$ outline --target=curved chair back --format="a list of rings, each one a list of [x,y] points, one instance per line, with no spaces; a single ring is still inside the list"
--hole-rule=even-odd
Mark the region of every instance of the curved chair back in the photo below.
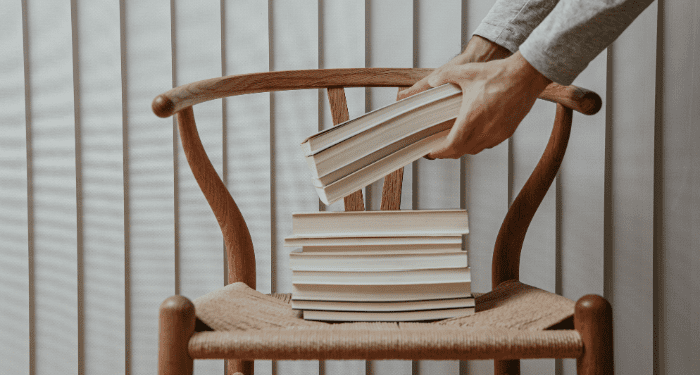
[[[197,181],[216,217],[222,231],[226,248],[229,273],[228,283],[241,281],[255,289],[255,258],[250,234],[238,207],[212,165],[202,145],[197,132],[192,106],[206,101],[231,96],[253,93],[305,89],[327,88],[334,125],[349,120],[344,87],[408,87],[429,74],[433,69],[358,68],[267,72],[229,76],[200,81],[174,88],[156,97],[152,105],[154,113],[160,117],[168,117],[176,113],[182,143],[188,162]],[[573,86],[550,85],[541,93],[540,98],[557,103],[556,115],[550,140],[537,166],[509,209],[496,241],[492,264],[492,283],[494,287],[504,281],[519,278],[520,253],[527,229],[538,207],[555,177],[564,155],[570,133],[573,109],[588,115],[596,113],[602,105],[601,97],[591,91]],[[385,181],[382,196],[382,209],[399,209],[403,169],[390,174]],[[357,192],[345,198],[345,210],[364,210],[361,192]]]

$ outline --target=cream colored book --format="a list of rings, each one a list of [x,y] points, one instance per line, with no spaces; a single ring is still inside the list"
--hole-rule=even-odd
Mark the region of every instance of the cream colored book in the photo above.
[[[320,132],[309,137],[302,142],[301,146],[305,156],[316,155],[338,145],[340,153],[347,152],[354,156],[353,161],[366,155],[386,144],[393,142],[424,127],[438,124],[456,117],[461,101],[461,89],[455,84],[446,84],[439,87],[431,89],[396,102],[390,105],[373,111]],[[358,148],[352,151],[347,151],[365,143],[370,143],[376,146],[369,147],[362,151]],[[351,142],[341,147],[340,143]],[[326,161],[327,155],[320,158]],[[415,121],[420,117],[420,121]]]
[[[380,312],[342,311],[304,310],[303,318],[307,320],[330,321],[348,321],[346,322],[359,321],[388,322],[399,321],[429,321],[472,315],[475,311],[475,307],[468,307],[464,308],[428,310],[410,311]]]
[[[296,250],[290,253],[289,266],[293,272],[302,271],[356,271],[360,270],[377,271],[413,270],[436,269],[455,269],[468,267],[467,251],[457,250],[438,252],[377,253],[364,252],[340,253],[305,252]],[[300,273],[303,278],[293,278],[292,282],[304,280],[313,275]],[[414,276],[421,277],[420,273]],[[366,274],[367,278],[372,275]]]
[[[325,184],[333,182],[423,139],[438,133],[451,129],[454,123],[454,118],[440,123],[432,123],[430,119],[423,119],[428,112],[421,112],[420,115],[405,114],[404,122],[409,122],[416,125],[406,129],[402,127],[392,129],[396,134],[387,134],[377,139],[366,139],[360,135],[342,142],[335,146],[322,151],[318,154],[307,156],[306,161],[312,173],[313,178]],[[457,101],[452,105],[458,109],[461,102]],[[431,111],[443,111],[443,108],[435,107]],[[386,139],[397,139],[387,144]],[[413,131],[413,127],[420,127],[417,131]]]
[[[382,312],[401,311],[433,310],[436,309],[447,309],[475,307],[475,299],[471,297],[464,298],[429,300],[407,301],[383,302],[363,302],[329,301],[301,300],[291,299],[292,309],[315,310],[348,311]]]
[[[293,270],[292,275],[292,284],[314,284],[337,285],[400,285],[450,283],[470,282],[470,270],[466,267],[457,268],[423,269],[391,269],[378,271],[374,268],[367,268],[363,270],[347,267],[353,271],[337,270],[321,270],[319,271]]]
[[[462,251],[460,242],[455,244],[420,244],[408,245],[404,244],[392,245],[376,245],[354,246],[304,246],[300,254],[307,255],[342,255],[365,254],[408,254],[431,253],[441,253],[457,251]]]
[[[332,237],[317,236],[313,237],[293,236],[286,237],[284,241],[284,247],[303,247],[311,251],[339,251],[331,249],[339,247],[347,248],[342,251],[351,251],[348,248],[379,247],[385,247],[402,246],[408,249],[424,249],[427,247],[443,248],[439,246],[457,246],[461,247],[462,241],[462,235],[458,233],[444,235],[430,234],[421,236],[379,237]]]
[[[298,213],[292,216],[292,229],[294,237],[377,237],[400,236],[445,235],[468,234],[468,220],[467,211],[462,209],[452,210],[412,210],[378,211],[326,212]]]
[[[381,301],[404,301],[460,298],[471,297],[471,282],[458,282],[456,283],[439,283],[388,285],[335,285],[313,284],[292,284],[292,298],[298,300],[348,301],[366,302]]]
[[[382,178],[388,174],[413,162],[427,155],[440,144],[442,143],[449,133],[449,130],[444,130],[405,147],[354,172],[344,177],[338,179],[326,185],[319,179],[312,179],[312,182],[321,201],[326,204],[330,204]]]

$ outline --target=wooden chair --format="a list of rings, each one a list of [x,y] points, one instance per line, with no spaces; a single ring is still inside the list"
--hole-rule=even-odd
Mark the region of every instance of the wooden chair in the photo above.
[[[541,330],[529,330],[452,326],[445,330],[432,323],[410,323],[391,329],[371,329],[361,323],[304,327],[305,321],[292,315],[288,295],[274,295],[268,302],[290,329],[232,330],[216,331],[199,320],[193,303],[182,295],[165,299],[160,309],[159,374],[191,374],[194,358],[228,358],[229,373],[240,372],[252,375],[253,359],[460,359],[495,359],[496,374],[519,374],[519,358],[577,358],[578,374],[609,374],[613,372],[612,335],[612,313],[610,304],[598,295],[587,295],[575,302],[519,283],[520,253],[528,226],[554,178],[562,161],[569,137],[573,110],[590,115],[601,108],[601,99],[597,94],[581,88],[551,84],[539,98],[558,103],[550,140],[537,166],[508,211],[495,244],[492,263],[492,292],[477,298],[477,316],[485,316],[496,310],[479,309],[480,303],[485,305],[522,291],[564,300],[570,304],[573,317]],[[229,278],[225,293],[246,285],[255,288],[255,262],[252,241],[244,220],[231,196],[212,166],[199,139],[191,106],[202,102],[234,95],[272,91],[327,88],[334,124],[348,120],[344,87],[408,87],[430,73],[432,69],[399,69],[365,68],[270,72],[222,77],[192,83],[172,89],[154,99],[152,106],[155,115],[166,117],[177,114],[181,140],[190,166],[221,227],[227,252]],[[399,209],[402,173],[400,169],[385,178],[381,209]],[[361,190],[344,199],[346,210],[364,210]],[[530,303],[532,309],[542,308],[536,303]],[[259,292],[245,288],[248,294]]]

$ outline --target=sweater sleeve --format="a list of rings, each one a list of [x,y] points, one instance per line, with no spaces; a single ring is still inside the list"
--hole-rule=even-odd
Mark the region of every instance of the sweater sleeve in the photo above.
[[[552,11],[560,0],[498,0],[492,7],[489,12],[477,28],[474,33],[506,48],[513,53],[518,51],[519,47],[528,37],[532,32],[547,16]]]
[[[561,0],[541,23],[536,27],[519,48],[522,55],[532,66],[549,79],[563,85],[569,85],[585,69],[589,62],[614,41],[653,0]]]

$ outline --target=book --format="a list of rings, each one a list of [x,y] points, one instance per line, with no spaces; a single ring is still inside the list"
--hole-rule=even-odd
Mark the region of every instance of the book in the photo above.
[[[302,310],[305,319],[336,321],[402,321],[433,320],[474,313],[474,300],[471,295],[471,277],[466,250],[462,250],[463,235],[469,233],[467,210],[453,209],[449,210],[412,210],[297,213],[292,215],[292,235],[285,239],[285,246],[298,247],[290,252],[289,265],[292,272],[292,307]]]
[[[448,268],[408,269],[400,270],[392,269],[379,271],[375,269],[362,270],[350,268],[349,271],[335,269],[311,270],[292,270],[292,284],[299,284],[351,285],[399,285],[451,283],[467,282],[471,282],[469,268],[465,267],[459,268]]]
[[[450,83],[425,91],[308,137],[301,145],[312,176],[312,182],[320,198],[324,203],[329,204],[428,154],[447,137],[461,106],[462,96],[459,86]]]
[[[458,85],[446,84],[439,87],[431,89],[396,102],[391,105],[369,112],[357,118],[342,123],[317,133],[307,138],[302,142],[301,146],[305,156],[317,154],[347,139],[355,139],[358,143],[360,134],[365,139],[373,137],[386,140],[387,128],[391,129],[391,125],[401,120],[407,121],[409,125],[415,125],[410,118],[429,109],[430,114],[440,119],[432,123],[437,124],[449,120],[451,116],[444,111],[435,111],[436,107],[454,105],[455,100],[461,104],[461,90]],[[389,124],[381,129],[377,129],[377,124]],[[402,134],[408,134],[404,130]],[[429,120],[424,117],[424,121]],[[401,125],[406,126],[405,122]]]
[[[465,308],[428,310],[408,311],[378,312],[340,311],[308,310],[303,311],[303,318],[308,320],[329,321],[425,321],[429,321],[470,315],[475,312],[475,307],[467,307]]]
[[[364,247],[371,246],[381,247],[388,246],[401,246],[408,250],[414,248],[423,248],[420,246],[425,246],[438,248],[440,246],[452,246],[457,245],[461,247],[462,239],[462,235],[457,233],[443,235],[439,234],[427,234],[422,236],[380,237],[338,237],[318,236],[314,237],[292,236],[284,238],[284,247],[303,247],[309,251],[325,251],[323,250],[339,247],[354,247],[360,249]]]
[[[461,251],[461,244],[418,244],[414,245],[376,245],[354,246],[302,246],[303,254],[313,254],[318,255],[322,254],[329,255],[373,254],[406,254],[429,253],[441,253],[455,251]]]
[[[413,162],[428,154],[447,137],[449,130],[446,130],[430,136],[410,145],[405,147],[398,151],[365,167],[335,181],[325,186],[321,180],[311,179],[320,200],[326,204],[330,204],[382,178],[388,174]]]
[[[440,234],[449,235],[468,233],[468,219],[466,210],[454,209],[456,210],[412,210],[378,211],[326,212],[301,213],[293,214],[292,221],[292,227],[293,235],[297,237],[372,237],[436,235]]]
[[[298,300],[350,301],[366,302],[375,301],[400,301],[444,299],[471,297],[471,282],[458,282],[456,283],[435,283],[392,285],[336,285],[314,284],[292,284],[292,298]]]
[[[289,266],[293,272],[302,271],[353,271],[362,270],[385,271],[439,269],[455,268],[455,269],[467,267],[467,251],[454,250],[449,252],[427,253],[422,252],[402,253],[347,253],[343,254],[329,253],[307,253],[303,251],[294,251],[290,252]]]
[[[408,301],[382,302],[364,302],[330,301],[298,300],[292,298],[291,303],[293,309],[314,310],[347,311],[385,312],[398,311],[407,311],[426,310],[475,307],[475,300],[472,296],[464,298]]]
[[[395,134],[389,133],[378,139],[365,139],[362,134],[340,143],[336,146],[322,151],[315,155],[306,156],[306,161],[312,172],[312,177],[327,184],[375,162],[395,152],[432,135],[451,129],[454,123],[454,119],[435,124],[422,122],[422,117],[414,118],[406,115],[404,121],[426,127],[410,133]],[[399,127],[394,132],[410,132],[412,127],[406,129]],[[396,141],[387,144],[384,139],[396,139]],[[395,126],[404,124],[400,122]],[[458,102],[455,107],[460,107]],[[358,139],[355,143],[354,138]]]

